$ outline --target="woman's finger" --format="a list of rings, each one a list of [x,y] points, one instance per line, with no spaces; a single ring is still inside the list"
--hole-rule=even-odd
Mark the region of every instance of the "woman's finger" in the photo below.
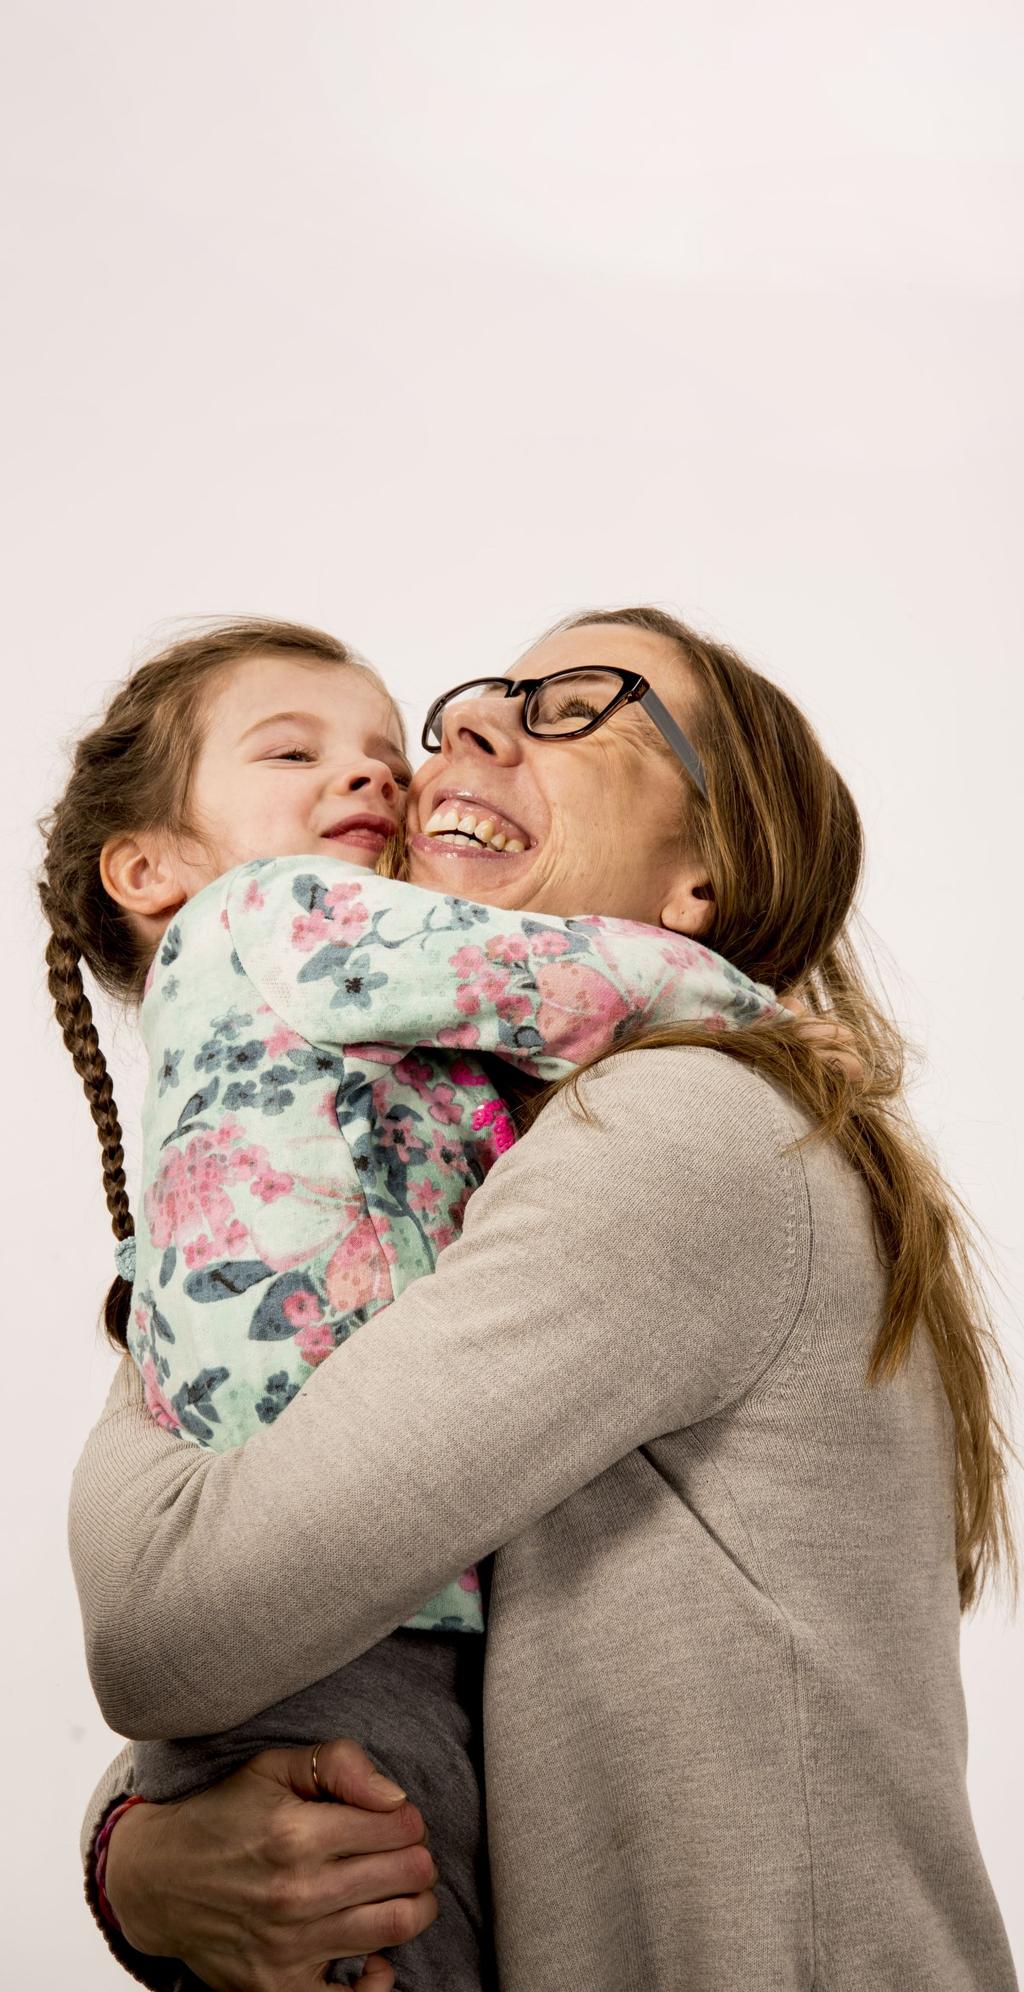
[[[268,1865],[274,1869],[318,1869],[353,1856],[400,1852],[403,1848],[426,1845],[429,1836],[420,1811],[409,1802],[389,1813],[365,1812],[357,1807],[331,1804],[315,1805],[294,1800],[267,1815],[261,1823],[261,1846]]]
[[[323,1863],[315,1872],[297,1870],[285,1880],[274,1902],[281,1921],[311,1926],[365,1905],[384,1904],[395,1897],[415,1896],[433,1887],[439,1875],[428,1850],[420,1844],[395,1852]],[[378,1938],[372,1949],[392,1939]],[[311,1933],[310,1944],[319,1942]]]
[[[253,1762],[254,1767],[286,1784],[300,1797],[312,1800],[327,1795],[341,1802],[371,1811],[390,1811],[401,1805],[407,1797],[401,1787],[378,1772],[358,1742],[351,1738],[339,1738],[313,1745],[263,1751]],[[313,1773],[314,1752],[316,1757],[316,1777]]]
[[[412,1940],[433,1924],[440,1912],[436,1895],[429,1889],[417,1895],[400,1897],[352,1908],[309,1927],[303,1932],[302,1945],[304,1955],[325,1964],[332,1958],[355,1956],[401,1945]]]

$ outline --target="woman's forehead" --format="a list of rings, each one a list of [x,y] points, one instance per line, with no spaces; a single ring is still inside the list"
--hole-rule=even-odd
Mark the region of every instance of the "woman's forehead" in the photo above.
[[[671,640],[659,634],[620,624],[585,624],[554,632],[527,651],[505,675],[513,677],[546,676],[558,670],[581,668],[619,668],[639,671],[653,683],[665,683],[673,674],[678,682],[680,660],[677,648]]]

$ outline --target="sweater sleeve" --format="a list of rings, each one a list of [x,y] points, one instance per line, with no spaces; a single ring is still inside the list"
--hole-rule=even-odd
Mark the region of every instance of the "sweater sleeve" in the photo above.
[[[154,1992],[185,1992],[186,1983],[195,1987],[196,1981],[179,1960],[145,1955],[135,1950],[123,1935],[106,1921],[100,1910],[96,1876],[95,1849],[100,1830],[111,1811],[134,1791],[134,1769],[130,1747],[126,1747],[108,1766],[88,1803],[82,1825],[81,1842],[86,1904],[109,1950],[128,1975]]]
[[[639,923],[593,916],[568,919],[527,914],[430,892],[333,859],[318,866],[309,858],[258,862],[235,873],[227,891],[226,915],[239,964],[279,1017],[309,1043],[337,1048],[367,1040],[397,1047],[427,1046],[492,1053],[549,1082],[644,1027],[699,1018],[721,1026],[748,1023],[777,1009],[771,993],[694,940]]]
[[[275,1424],[225,1455],[184,1446],[149,1421],[131,1365],[125,1362],[76,1472],[70,1540],[93,1684],[108,1723],[133,1737],[173,1737],[229,1727],[367,1650],[466,1567],[516,1536],[637,1446],[712,1415],[742,1395],[780,1356],[800,1311],[809,1267],[810,1223],[795,1117],[768,1083],[711,1049],[629,1051],[596,1068],[584,1083],[585,1117],[562,1092],[471,1198],[463,1236],[442,1254],[435,1274],[414,1284],[332,1355]]]

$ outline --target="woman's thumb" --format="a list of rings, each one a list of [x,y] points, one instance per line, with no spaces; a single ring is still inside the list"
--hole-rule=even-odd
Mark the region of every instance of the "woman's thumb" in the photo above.
[[[393,1810],[405,1800],[407,1795],[401,1787],[378,1772],[360,1744],[352,1737],[327,1740],[308,1749],[290,1751],[290,1783],[307,1798],[326,1797],[369,1810]]]

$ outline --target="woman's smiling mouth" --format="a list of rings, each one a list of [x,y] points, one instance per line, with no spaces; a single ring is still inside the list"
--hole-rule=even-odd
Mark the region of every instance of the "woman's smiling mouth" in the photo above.
[[[522,827],[491,804],[465,792],[442,791],[435,800],[434,808],[419,838],[412,839],[415,844],[451,853],[471,853],[478,855],[513,857],[524,854],[534,841]]]

